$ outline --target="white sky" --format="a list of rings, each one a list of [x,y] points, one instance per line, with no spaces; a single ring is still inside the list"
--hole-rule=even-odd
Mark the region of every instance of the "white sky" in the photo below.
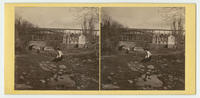
[[[53,28],[70,28],[72,29],[81,28],[81,25],[82,21],[78,20],[77,14],[78,15],[82,17],[85,16],[80,14],[85,11],[81,11],[82,7],[78,8],[58,7],[19,7],[15,10],[16,12],[16,16],[20,16],[24,19],[42,28],[44,27],[48,28],[52,27]],[[114,20],[117,21],[127,27],[132,28],[136,28],[155,29],[171,29],[171,23],[169,22],[163,21],[163,13],[167,15],[168,13],[169,15],[173,14],[173,11],[167,10],[164,9],[166,8],[150,7],[122,7],[105,7],[107,8],[102,8],[102,14],[106,13],[108,15]],[[98,28],[98,25],[95,27]]]
[[[163,18],[166,16],[163,16],[163,13],[164,11],[164,14],[168,14],[172,13],[169,11],[169,12],[162,8],[154,7],[139,7],[141,8],[133,7],[128,7],[124,8],[116,7],[117,8],[112,7],[108,7],[106,8],[102,8],[103,13],[105,13],[109,16],[114,20],[118,22],[127,27],[132,28],[136,28],[153,29],[171,29],[170,22],[163,21]],[[163,12],[161,11],[163,10]]]
[[[15,14],[18,18],[19,16],[28,21],[38,26],[38,27],[45,28],[63,28],[80,29],[81,27],[81,23],[82,23],[79,19],[77,15],[81,16],[80,13],[81,7],[77,8],[57,7],[17,7],[19,8],[15,8]]]

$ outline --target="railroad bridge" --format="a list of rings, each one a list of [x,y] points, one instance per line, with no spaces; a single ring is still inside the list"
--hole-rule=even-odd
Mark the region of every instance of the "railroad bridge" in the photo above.
[[[55,28],[39,28],[31,30],[31,33],[29,33],[31,36],[31,40],[34,41],[56,41],[60,43],[68,45],[71,44],[85,44],[86,42],[86,38],[83,33],[84,32],[89,32],[89,30],[84,30],[83,32],[83,29],[71,29]],[[92,32],[94,38],[99,36],[99,30],[92,30],[93,34]]]
[[[149,47],[163,47],[174,48],[176,43],[175,44],[176,40],[174,34],[176,34],[180,32],[183,34],[186,32],[183,30],[176,30],[160,29],[128,29],[126,30],[125,30],[121,32],[120,45],[123,45],[132,47],[139,46],[146,47],[147,44],[151,46]]]

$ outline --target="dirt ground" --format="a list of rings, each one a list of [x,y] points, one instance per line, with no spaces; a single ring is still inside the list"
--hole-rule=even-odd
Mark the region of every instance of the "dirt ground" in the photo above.
[[[100,89],[107,90],[184,90],[185,88],[185,60],[184,51],[164,50],[160,50],[155,51],[152,51],[153,55],[151,61],[146,63],[141,63],[140,61],[144,58],[144,54],[137,54],[131,53],[127,54],[123,53],[119,53],[114,55],[103,55],[102,57],[101,80],[102,88]],[[145,77],[147,74],[148,78],[146,79]]]
[[[99,89],[99,68],[98,63],[99,65],[99,60],[98,56],[95,52],[91,51],[88,51],[80,49],[76,49],[73,54],[72,50],[68,55],[64,50],[65,55],[64,59],[60,62],[56,63],[50,62],[53,58],[52,56],[46,55],[42,53],[38,53],[30,51],[28,51],[16,53],[15,62],[15,89],[20,90],[95,90]]]
[[[99,61],[98,54],[92,50],[80,49],[70,50],[63,51],[65,56],[62,62],[56,63],[50,62],[53,58],[53,56],[46,55],[42,53],[32,52],[28,51],[22,52],[16,52],[15,63],[15,89],[18,90],[99,90]],[[139,62],[144,58],[144,54],[138,54],[130,53],[128,54],[124,53],[120,53],[112,55],[102,55],[101,60],[101,89],[104,90],[185,90],[185,58],[184,51],[165,50],[163,51],[152,51],[153,56],[150,62],[144,63]],[[148,75],[148,79],[144,77]]]

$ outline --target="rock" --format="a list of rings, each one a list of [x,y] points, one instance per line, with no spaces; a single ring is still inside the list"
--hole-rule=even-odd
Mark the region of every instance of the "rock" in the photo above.
[[[159,77],[160,77],[164,76],[161,74],[156,75]]]
[[[172,75],[168,75],[169,81],[173,81],[173,76]]]
[[[167,86],[169,89],[173,87],[169,85]]]
[[[152,65],[148,65],[147,68],[149,69],[153,69],[156,68]]]
[[[150,69],[148,69],[147,72],[152,72],[152,70]]]
[[[165,90],[169,89],[167,87],[163,87],[164,91]]]
[[[103,84],[103,89],[118,89],[121,88],[117,86],[112,84],[105,84],[104,86]]]
[[[18,77],[22,80],[26,79],[23,77],[25,76],[20,75],[22,76]]]
[[[177,59],[176,61],[177,63],[181,63],[181,60]]]
[[[151,75],[149,79],[146,79],[146,81],[144,81],[145,75],[142,75],[141,77],[137,79],[136,84],[136,85],[140,87],[149,86],[157,88],[158,87],[162,87],[163,83],[162,81],[158,79],[157,75]]]
[[[40,82],[44,84],[45,83],[47,82],[44,80],[40,80]]]
[[[114,75],[113,71],[112,73],[111,71],[110,75]]]
[[[32,87],[28,85],[24,84],[15,84],[16,89],[31,89]]]
[[[25,83],[28,85],[31,83],[28,81]]]
[[[92,62],[92,60],[90,59],[88,59],[88,62]]]
[[[178,79],[181,83],[185,83],[185,80],[180,78]]]
[[[112,77],[110,76],[106,77],[110,80],[112,80]]]
[[[179,79],[176,77],[173,79],[177,81]]]
[[[90,79],[96,83],[100,82],[99,81],[95,79],[91,78],[93,79]]]
[[[145,67],[141,64],[137,65],[141,68],[143,68]]]
[[[22,72],[23,75],[27,75],[27,73],[26,72]]]
[[[70,74],[70,76],[71,78],[75,76],[74,74]]]
[[[65,87],[63,88],[74,87],[75,85],[75,81],[72,80],[69,75],[63,75],[60,79],[60,76],[57,80],[57,81],[53,79],[52,78],[49,82],[49,85],[55,87],[58,85],[62,85]]]
[[[163,58],[163,61],[167,61],[167,59],[165,58]]]
[[[131,85],[133,82],[132,80],[128,80],[128,81]]]
[[[59,68],[62,69],[66,69],[66,66],[64,65],[59,65]]]
[[[77,89],[80,90],[82,88],[78,86]]]
[[[64,73],[61,71],[60,71],[56,74],[61,75]]]
[[[87,61],[85,60],[81,61],[84,63]]]
[[[148,71],[147,70],[146,75],[150,75],[152,73]]]
[[[76,66],[77,66],[81,65],[77,63]]]
[[[163,64],[163,66],[168,66],[168,64]]]
[[[84,88],[86,86],[82,85],[81,84],[81,88]]]
[[[56,68],[56,65],[54,64],[49,64],[50,67]]]
[[[114,85],[118,84],[116,83],[118,82],[113,82]]]

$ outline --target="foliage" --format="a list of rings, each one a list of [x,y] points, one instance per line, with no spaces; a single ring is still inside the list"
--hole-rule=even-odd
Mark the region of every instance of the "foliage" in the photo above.
[[[101,41],[101,47],[103,54],[109,54],[115,51],[117,47],[120,40],[121,31],[124,29],[126,29],[121,24],[111,19],[109,16],[105,15],[104,15],[102,20],[101,27],[101,33],[102,31],[101,36],[102,40]]]
[[[33,31],[31,30],[33,30],[37,28],[37,27],[28,21],[21,18],[22,17],[19,17],[15,18],[15,47],[16,49],[20,49],[26,47],[27,43],[28,45],[28,40],[29,42],[31,38],[29,37],[32,37],[28,35]]]

